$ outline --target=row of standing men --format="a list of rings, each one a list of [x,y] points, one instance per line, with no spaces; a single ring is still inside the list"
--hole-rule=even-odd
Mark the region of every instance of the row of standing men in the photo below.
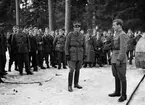
[[[50,33],[48,28],[46,28],[44,33],[36,27],[27,29],[20,29],[16,26],[14,26],[13,29],[13,33],[8,36],[8,38],[5,37],[3,32],[1,30],[1,49],[3,49],[0,54],[5,56],[1,56],[2,60],[2,65],[1,76],[5,75],[6,73],[5,69],[6,59],[5,53],[8,47],[10,57],[9,62],[8,71],[11,71],[11,67],[14,61],[15,63],[15,70],[18,70],[20,73],[20,75],[23,75],[23,67],[25,63],[25,69],[27,74],[34,74],[30,70],[31,67],[34,67],[34,71],[38,71],[38,65],[41,69],[45,69],[44,65],[43,67],[44,62],[43,64],[44,60],[49,69],[50,65],[55,68],[56,68],[58,64],[58,69],[61,69],[61,63],[63,63],[63,68],[66,69],[66,64],[67,66],[64,48],[66,38],[64,34],[65,30],[64,29],[60,29],[58,34],[60,35],[55,36],[54,33]],[[85,35],[86,47],[87,56],[83,63],[85,68],[89,63],[89,67],[95,67],[97,62],[101,68],[104,64],[111,64],[111,52],[112,50],[110,46],[111,46],[113,39],[113,35],[110,30],[107,32],[103,31],[105,32],[102,33],[98,31],[94,34],[93,30],[89,29],[86,34],[82,33]],[[140,37],[140,35],[136,36],[135,38],[130,29],[127,34],[130,36],[130,40],[128,42],[128,53],[127,53],[129,56],[130,64],[132,63],[134,47],[136,45],[137,41]]]

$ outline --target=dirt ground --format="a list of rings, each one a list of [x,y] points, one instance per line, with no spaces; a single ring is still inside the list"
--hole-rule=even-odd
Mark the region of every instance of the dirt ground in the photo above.
[[[74,92],[71,93],[67,91],[67,81],[68,69],[66,70],[60,69],[62,70],[52,69],[52,68],[44,70],[39,70],[39,72],[35,72],[35,74],[31,76],[29,75],[19,76],[18,72],[14,71],[8,74],[7,79],[4,80],[8,83],[2,84],[0,84],[0,105],[125,105],[127,101],[126,101],[122,103],[117,103],[118,97],[114,98],[108,97],[108,94],[114,91],[114,78],[113,78],[110,66],[106,66],[102,68],[83,68],[81,69],[80,82],[79,82],[82,87],[83,85],[83,89],[79,90],[80,89],[74,89]],[[133,66],[128,66],[127,75],[127,79],[128,83],[127,86],[127,94],[129,99],[129,95],[130,96],[137,84],[139,82],[143,75],[143,70],[141,69],[137,69]],[[143,80],[143,82],[136,93],[131,102],[130,105],[144,105],[145,99],[145,93],[144,89],[145,87],[145,83]]]
[[[69,69],[63,69],[59,70],[51,68],[50,69],[42,70],[37,71],[39,72],[34,72],[34,75],[29,75],[19,76],[18,72],[13,70],[12,72],[7,75],[7,79],[3,80],[7,83],[1,84],[0,85],[0,105],[126,105],[126,101],[122,103],[117,102],[118,98],[118,97],[113,98],[109,97],[108,98],[108,94],[113,92],[114,90],[114,79],[112,75],[111,67],[108,65],[104,66],[106,67],[98,68],[99,67],[93,68],[82,68],[81,71],[80,76],[80,80],[79,84],[84,88],[80,90],[75,88],[73,92],[68,92],[67,87],[68,83],[67,78]],[[131,94],[144,74],[144,70],[140,69],[137,69],[134,65],[132,66],[128,65],[127,70],[127,92],[128,100]],[[145,105],[145,90],[144,92],[145,86],[145,80],[144,80],[135,94],[132,100],[129,105]]]

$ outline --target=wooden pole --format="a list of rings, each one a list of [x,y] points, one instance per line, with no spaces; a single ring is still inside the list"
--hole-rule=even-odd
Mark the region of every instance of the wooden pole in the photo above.
[[[53,29],[53,21],[52,8],[52,0],[48,0],[48,5],[49,17],[49,28],[51,32]]]
[[[71,9],[71,0],[65,0],[65,35],[67,35],[69,31],[70,25],[70,19],[71,13],[70,15]]]
[[[15,0],[16,6],[16,25],[18,25],[19,27],[20,23],[20,20],[19,11],[20,13],[19,8],[20,10],[19,4],[19,0]]]

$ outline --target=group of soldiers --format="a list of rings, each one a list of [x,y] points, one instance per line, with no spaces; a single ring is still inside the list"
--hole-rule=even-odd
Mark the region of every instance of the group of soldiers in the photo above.
[[[112,72],[115,79],[115,91],[113,94],[109,94],[110,97],[121,96],[119,99],[119,103],[127,99],[126,90],[126,83],[127,85],[126,76],[126,60],[128,60],[131,65],[133,60],[135,47],[138,41],[142,37],[140,31],[134,33],[129,29],[126,35],[122,28],[124,22],[120,19],[113,20],[113,31],[110,30],[106,31],[100,31],[97,26],[95,29],[88,29],[86,33],[82,30],[81,31],[81,26],[80,22],[74,22],[73,25],[74,30],[65,36],[65,30],[60,28],[58,32],[51,31],[47,28],[44,29],[44,32],[36,27],[31,27],[23,29],[17,26],[13,26],[13,32],[6,35],[3,29],[3,25],[0,25],[0,83],[4,82],[2,79],[7,73],[5,69],[6,63],[6,52],[8,48],[10,60],[9,58],[9,62],[8,71],[11,71],[11,67],[14,61],[15,63],[15,70],[19,71],[20,75],[23,75],[23,67],[28,75],[33,75],[31,68],[33,68],[33,71],[38,71],[38,65],[42,69],[47,69],[44,65],[44,60],[47,68],[50,68],[50,65],[55,68],[61,69],[61,65],[63,64],[63,69],[67,69],[66,64],[69,68],[68,79],[68,91],[71,92],[73,91],[72,86],[73,76],[74,78],[74,88],[82,89],[82,87],[78,84],[79,80],[79,76],[81,67],[87,67],[88,63],[90,67],[95,67],[97,63],[101,67],[106,64],[112,65]],[[120,93],[120,88],[122,88],[122,93]]]
[[[23,29],[17,26],[14,26],[12,30],[14,31],[12,33],[8,32],[7,35],[5,33],[3,29],[4,25],[1,25],[0,28],[1,29],[0,34],[0,41],[1,39],[0,48],[0,68],[0,82],[3,82],[1,78],[8,73],[6,72],[5,68],[6,64],[6,52],[8,48],[9,56],[8,71],[11,72],[11,67],[14,61],[15,65],[15,70],[18,71],[19,71],[20,75],[23,75],[23,68],[25,68],[25,70],[28,75],[32,75],[33,73],[31,69],[32,67],[33,69],[33,71],[38,71],[38,67],[40,67],[42,69],[46,69],[46,67],[44,65],[44,60],[47,67],[48,68],[50,68],[50,65],[55,68],[61,69],[61,63],[63,63],[63,69],[67,69],[66,66],[66,60],[64,51],[64,47],[66,38],[64,34],[64,29],[60,29],[58,32],[58,35],[55,35],[54,31],[49,31],[49,29],[47,28],[45,28],[44,32],[36,27],[31,28],[33,27],[25,28]]]
[[[46,67],[44,67],[44,60],[47,67],[49,69],[50,65],[55,68],[61,69],[61,63],[63,63],[63,68],[66,69],[67,61],[64,47],[65,45],[66,39],[65,32],[64,28],[57,31],[51,31],[47,28],[45,28],[44,32],[36,27],[31,27],[22,29],[17,26],[14,26],[12,30],[13,30],[13,32],[9,33],[8,31],[7,36],[3,30],[3,25],[1,25],[1,33],[0,31],[1,37],[1,48],[0,52],[2,60],[2,70],[0,71],[2,76],[7,74],[5,68],[6,61],[6,57],[5,53],[8,49],[10,59],[9,60],[8,71],[11,71],[11,67],[14,61],[15,63],[15,70],[19,71],[20,75],[23,75],[23,69],[25,66],[26,73],[29,74],[33,74],[31,70],[32,66],[33,67],[33,71],[38,71],[38,66],[42,69],[46,69]],[[85,36],[86,57],[83,61],[83,66],[84,68],[88,66],[89,64],[89,67],[95,67],[97,63],[100,67],[103,67],[103,65],[107,64],[111,65],[111,60],[112,48],[111,46],[113,42],[113,38],[114,34],[111,30],[105,31],[99,30],[98,27],[95,29],[88,29],[86,33],[85,34],[83,30],[79,31]],[[132,64],[132,60],[134,56],[134,52],[135,46],[137,42],[141,36],[141,32],[140,31],[135,34],[129,29],[127,33],[129,37],[127,55],[128,55],[129,63]]]
[[[96,30],[88,29],[87,32],[87,34],[85,34],[86,42],[87,57],[84,61],[84,67],[87,67],[87,64],[89,64],[89,67],[93,67],[96,66],[96,63],[101,67],[106,64],[112,65],[111,64],[111,57],[113,49],[112,46],[113,42],[113,38],[115,34],[115,32],[113,32],[110,30],[104,31],[100,30]],[[132,65],[132,61],[134,56],[135,56],[135,48],[137,43],[142,36],[142,35],[141,31],[137,31],[133,33],[134,32],[130,29],[128,29],[127,34],[129,38],[128,42],[127,43],[127,54],[128,60],[130,65]]]

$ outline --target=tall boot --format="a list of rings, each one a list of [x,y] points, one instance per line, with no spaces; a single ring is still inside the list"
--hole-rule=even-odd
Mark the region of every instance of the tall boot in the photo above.
[[[68,91],[71,92],[73,91],[72,86],[73,76],[73,72],[69,72],[68,79]]]
[[[122,94],[120,98],[117,100],[120,102],[122,102],[126,100],[127,98],[126,91],[127,85],[126,81],[122,82],[121,81],[122,87]]]
[[[84,66],[82,67],[86,68],[87,66],[87,62],[84,62]]]
[[[129,60],[129,64],[132,65],[132,59],[130,58]]]
[[[47,68],[50,68],[48,61],[47,63]]]
[[[74,88],[82,89],[82,87],[78,85],[79,79],[80,70],[76,70],[75,72],[74,81]]]
[[[4,83],[4,82],[1,78],[0,76],[0,83]]]
[[[111,65],[111,58],[109,58],[108,61],[109,65]]]
[[[120,95],[120,80],[117,78],[115,78],[115,92],[111,94],[108,95],[111,97],[121,96]]]
[[[8,71],[11,72],[11,67],[12,63],[10,61],[9,64]]]

